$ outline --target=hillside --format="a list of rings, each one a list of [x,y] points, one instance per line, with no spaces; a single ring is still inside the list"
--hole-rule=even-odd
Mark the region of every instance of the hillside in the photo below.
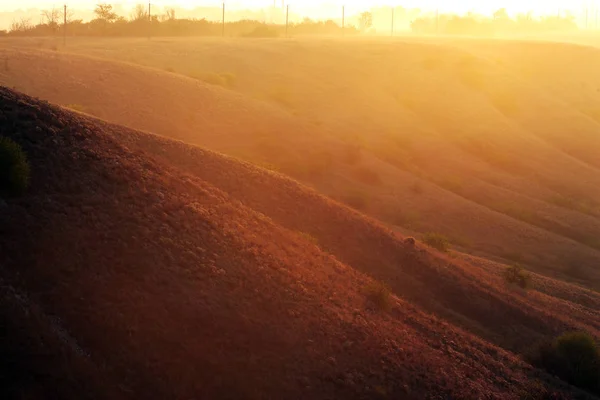
[[[79,115],[3,88],[0,92],[0,133],[17,141],[28,154],[32,170],[31,186],[24,196],[4,199],[0,215],[0,319],[4,321],[0,363],[3,390],[11,398],[193,398],[300,398],[474,398],[485,392],[490,398],[517,399],[525,395],[587,398],[584,394],[528,366],[516,356],[473,335],[477,333],[510,349],[532,343],[519,341],[555,334],[567,329],[583,328],[599,336],[598,294],[546,278],[527,296],[503,286],[493,265],[479,266],[408,245],[401,236],[285,177],[209,151]],[[377,311],[364,289],[372,284],[370,275],[389,282],[393,292],[390,311]],[[468,333],[443,319],[461,321]]]
[[[418,235],[430,231],[443,233],[461,250],[508,263],[518,262],[544,274],[598,289],[600,284],[600,206],[597,201],[600,175],[596,158],[599,149],[598,126],[592,105],[600,101],[591,76],[600,63],[600,52],[594,48],[563,44],[510,41],[358,40],[223,41],[219,40],[120,40],[82,39],[71,42],[66,52],[32,48],[36,41],[17,41],[1,50],[9,69],[0,73],[0,81],[23,91],[128,126],[197,144],[281,171],[384,222],[405,234]],[[577,63],[578,75],[565,73],[566,66],[547,62],[550,52],[559,52],[558,59]],[[234,83],[216,85],[205,82],[219,76],[231,76]]]

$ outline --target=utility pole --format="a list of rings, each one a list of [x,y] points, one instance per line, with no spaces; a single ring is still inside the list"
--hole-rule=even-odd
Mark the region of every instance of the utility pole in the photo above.
[[[152,38],[151,37],[152,22],[151,9],[151,3],[149,0],[148,5],[148,39]]]
[[[286,27],[285,32],[286,38],[288,37],[288,33],[289,17],[289,4],[287,4],[286,9]]]
[[[222,11],[222,37],[226,36],[225,35],[225,3],[223,0]]]
[[[589,11],[588,7],[586,5],[585,12],[585,27],[586,31],[588,29],[588,25]]]
[[[66,46],[66,42],[67,18],[67,6],[65,3],[64,7],[63,18],[63,46]]]
[[[342,8],[342,34],[344,37],[345,33],[345,5],[343,5]]]
[[[391,13],[391,35],[393,38],[394,34],[394,14],[395,10],[394,6],[392,6]]]

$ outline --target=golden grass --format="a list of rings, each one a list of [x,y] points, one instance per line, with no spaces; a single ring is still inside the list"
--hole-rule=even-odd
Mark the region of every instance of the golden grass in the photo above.
[[[0,79],[38,96],[61,102],[63,90],[79,94],[73,100],[88,108],[88,112],[106,119],[205,146],[225,153],[259,163],[292,176],[337,199],[349,201],[363,212],[394,224],[403,219],[387,219],[391,209],[407,209],[420,216],[418,227],[420,231],[445,231],[449,236],[464,238],[468,250],[499,256],[507,252],[536,254],[533,269],[551,274],[564,269],[564,254],[574,254],[589,273],[590,285],[596,285],[600,275],[593,267],[600,259],[590,239],[600,234],[600,212],[577,197],[593,198],[599,196],[600,176],[597,170],[597,123],[589,116],[595,103],[600,102],[594,70],[600,66],[600,53],[594,49],[563,44],[461,40],[373,40],[300,39],[291,41],[184,39],[151,42],[139,39],[74,39],[69,46],[69,53],[128,62],[130,58],[154,70],[64,54],[21,51],[2,51],[10,58],[11,72]],[[237,92],[215,94],[178,79],[177,75],[192,76],[200,71],[211,71],[209,80]],[[59,85],[44,78],[68,67],[78,65],[69,73],[80,80]],[[98,65],[115,74],[95,83],[91,71],[99,70]],[[429,184],[424,192],[410,187],[417,178]],[[30,71],[31,59],[38,59],[43,71]],[[235,84],[230,86],[220,74],[235,75]],[[165,59],[177,74],[164,74]],[[540,71],[536,76],[525,75],[524,70]],[[18,45],[31,46],[31,42],[16,40]],[[573,203],[555,200],[576,198]],[[562,73],[576,67],[578,73]],[[102,98],[86,95],[101,92]],[[361,196],[369,201],[354,201]],[[330,154],[328,160],[318,154]]]

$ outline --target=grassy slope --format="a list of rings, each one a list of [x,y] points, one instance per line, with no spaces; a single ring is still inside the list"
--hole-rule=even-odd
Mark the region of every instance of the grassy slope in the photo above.
[[[3,325],[2,352],[13,351],[13,358],[2,357],[2,371],[12,370],[11,359],[20,361],[22,371],[38,371],[47,378],[49,366],[32,356],[40,353],[40,340],[55,369],[71,373],[67,379],[34,389],[17,372],[8,387],[15,398],[42,398],[52,390],[79,399],[91,392],[105,398],[189,398],[201,395],[207,398],[266,398],[307,396],[311,398],[414,398],[433,397],[471,398],[484,392],[493,398],[520,398],[524,392],[551,391],[558,395],[574,390],[538,373],[512,355],[421,311],[404,300],[393,298],[390,313],[374,313],[363,291],[369,279],[287,228],[288,221],[260,213],[267,200],[261,184],[274,188],[273,196],[287,195],[290,201],[277,201],[285,214],[302,204],[323,218],[326,211],[334,221],[313,220],[312,232],[323,231],[318,240],[329,241],[335,220],[363,241],[363,254],[376,253],[376,239],[384,252],[392,246],[402,261],[396,267],[409,277],[428,265],[444,277],[464,275],[468,269],[455,266],[456,272],[440,269],[434,254],[407,251],[393,233],[283,177],[206,151],[72,114],[4,89],[0,89],[0,131],[22,144],[29,156],[33,172],[32,187],[24,197],[7,200],[0,215],[1,317],[11,323]],[[245,179],[249,186],[241,188],[250,201],[242,205],[234,190],[222,191],[212,183]],[[164,161],[174,153],[182,157],[179,164]],[[477,296],[477,287],[466,285],[460,288]],[[337,249],[340,258],[351,256]]]
[[[237,77],[234,89],[246,97],[166,73],[46,52],[5,51],[13,67],[4,74],[3,82],[19,84],[19,88],[63,104],[80,103],[95,115],[253,160],[273,164],[331,196],[363,205],[364,211],[390,223],[412,231],[439,230],[470,251],[525,262],[543,271],[597,287],[600,280],[598,242],[600,224],[597,198],[600,176],[593,156],[597,150],[596,122],[565,101],[564,90],[549,91],[541,85],[559,72],[549,71],[538,82],[503,60],[505,50],[477,42],[458,43],[301,41],[255,41],[125,40],[114,46],[100,40],[73,42],[70,51],[133,62],[190,75],[208,71],[233,73]],[[59,72],[78,77],[58,86],[55,80],[42,78]],[[571,97],[580,90],[575,81],[565,81]],[[556,48],[573,58],[569,45]],[[210,110],[199,109],[198,104],[211,104]],[[526,44],[513,43],[520,53]],[[97,69],[107,72],[93,77]],[[536,48],[550,45],[530,44]],[[269,106],[249,98],[265,101]]]

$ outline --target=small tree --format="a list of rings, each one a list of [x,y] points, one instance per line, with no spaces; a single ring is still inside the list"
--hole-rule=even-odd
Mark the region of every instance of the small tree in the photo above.
[[[17,21],[13,21],[11,24],[10,31],[14,33],[20,33],[18,32],[24,33],[29,31],[33,29],[34,27],[33,23],[32,23],[30,18],[22,17]]]
[[[17,143],[10,139],[5,137],[0,137],[0,194],[5,195],[17,195],[23,192],[28,186],[29,182],[30,168],[25,154],[22,149]]]
[[[46,20],[46,24],[51,28],[53,32],[56,32],[58,29],[61,13],[57,8],[53,8],[49,10],[43,10],[42,13],[43,18]]]
[[[99,19],[108,22],[108,23],[113,22],[117,19],[117,15],[113,10],[113,6],[109,4],[103,3],[99,4],[97,4],[95,9],[94,12],[96,15],[98,20]]]
[[[364,32],[368,30],[368,29],[372,27],[373,23],[372,13],[370,12],[364,12],[360,14],[359,21],[359,26],[361,31]]]
[[[137,4],[134,9],[130,17],[131,20],[136,22],[139,21],[147,21],[148,19],[148,10],[147,10],[145,5],[141,4]]]

